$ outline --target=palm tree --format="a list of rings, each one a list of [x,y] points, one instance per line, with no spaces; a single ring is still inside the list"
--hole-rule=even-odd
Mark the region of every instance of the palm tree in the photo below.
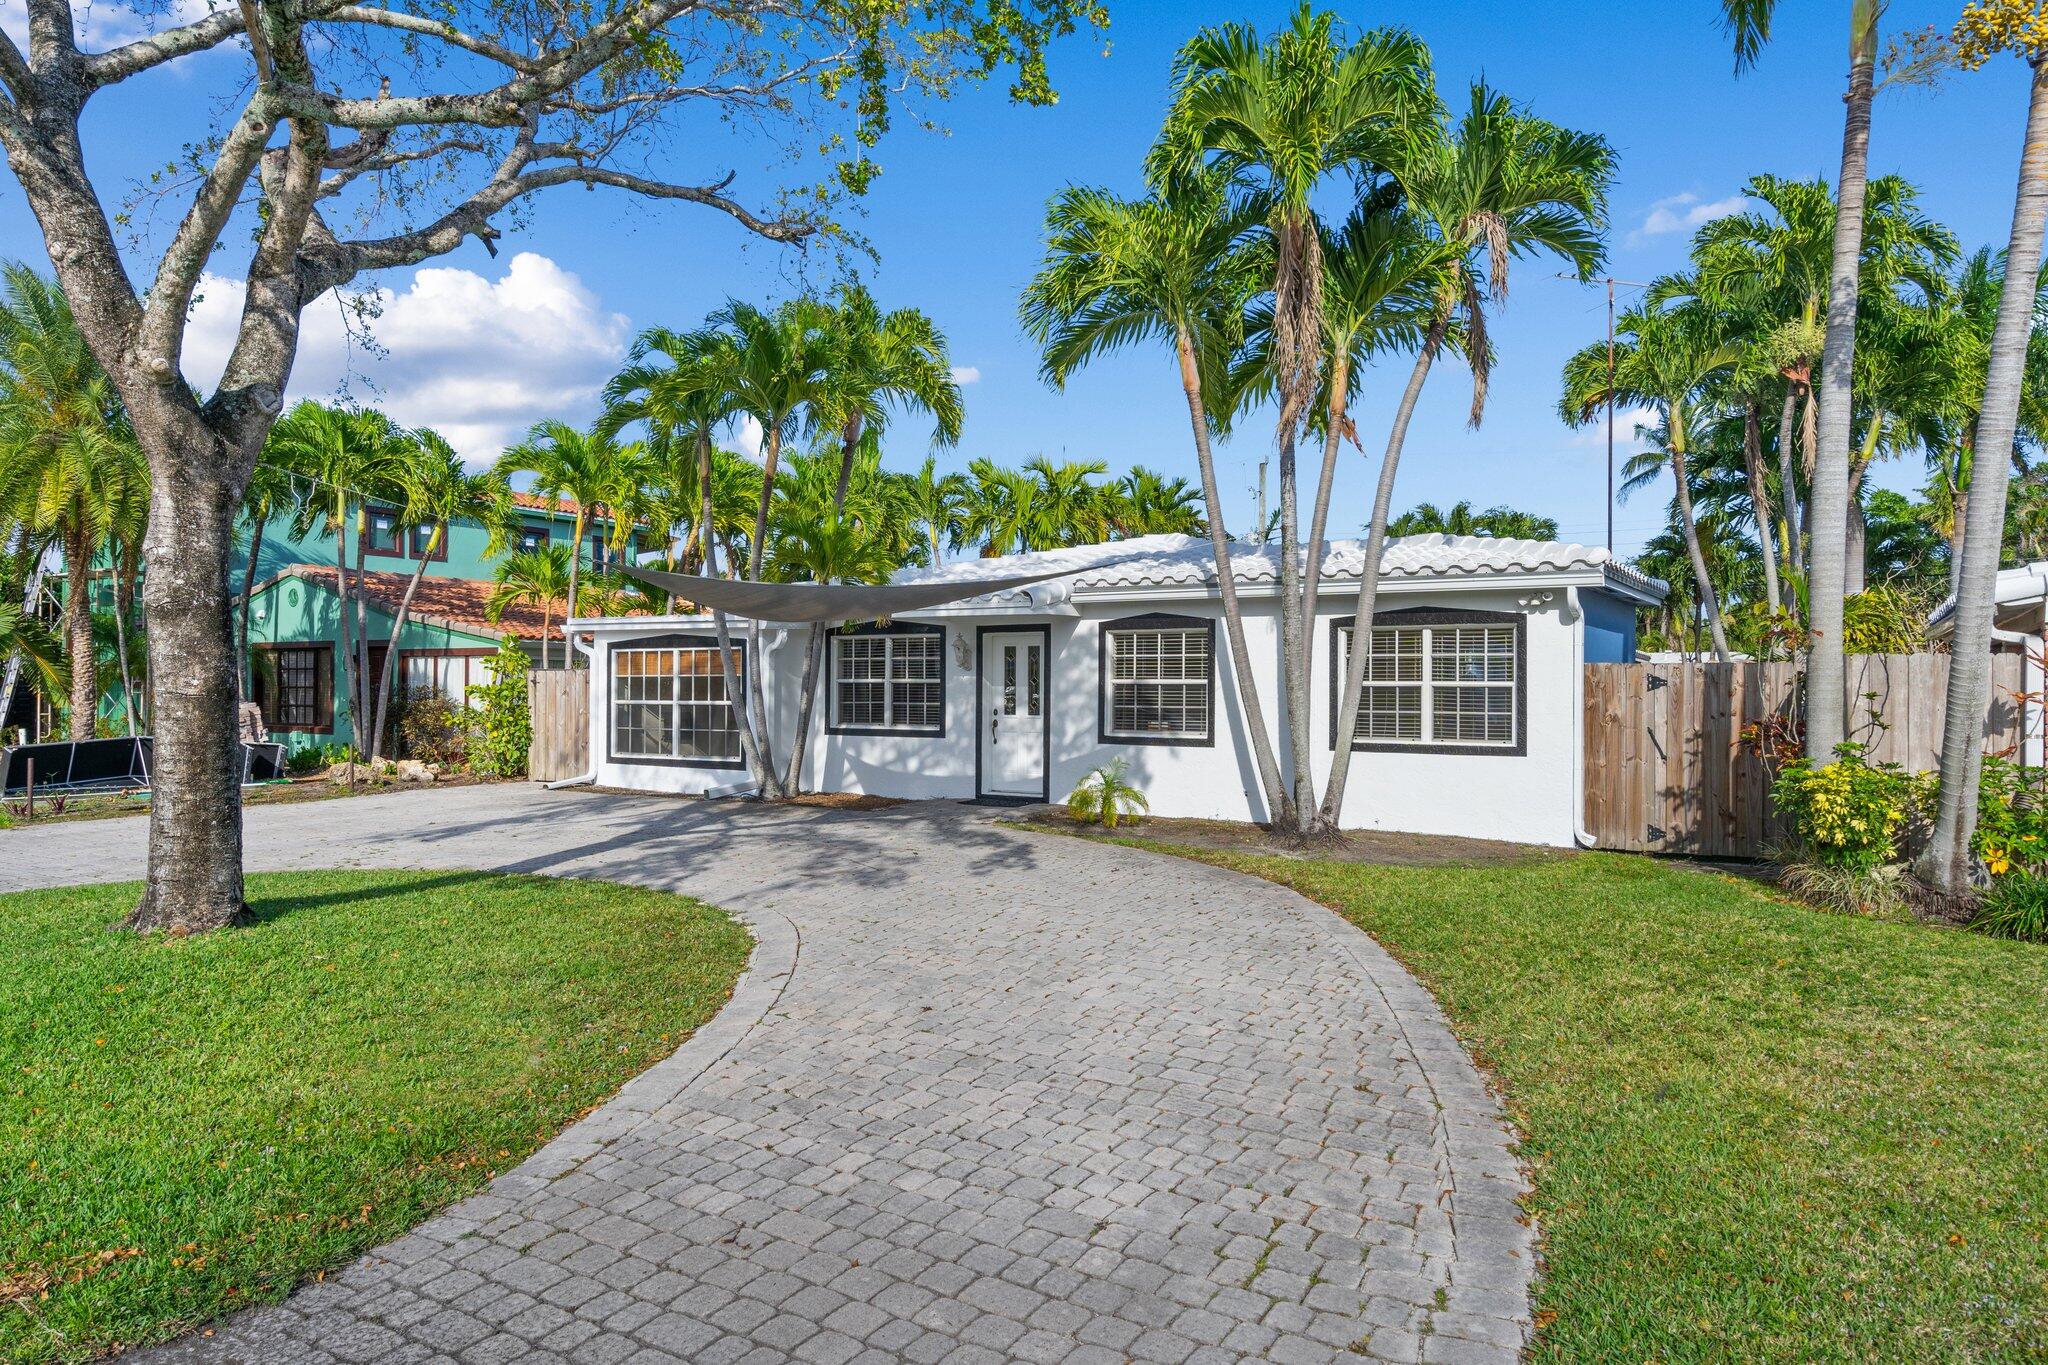
[[[824,391],[817,402],[822,426],[838,428],[841,456],[834,506],[842,507],[864,431],[880,425],[889,410],[924,412],[934,420],[933,445],[950,446],[958,441],[963,418],[960,390],[953,376],[945,337],[926,314],[910,307],[883,313],[867,290],[855,283],[842,286],[829,315]]]
[[[1123,537],[1164,534],[1200,535],[1204,529],[1197,493],[1181,478],[1167,476],[1143,466],[1133,466],[1115,485],[1103,491],[1114,534]]]
[[[1090,360],[1141,341],[1165,341],[1173,347],[1193,433],[1234,674],[1260,784],[1273,819],[1292,822],[1292,807],[1269,737],[1247,646],[1211,444],[1212,430],[1219,426],[1219,400],[1229,392],[1229,365],[1244,341],[1244,309],[1266,276],[1252,234],[1260,219],[1255,205],[1233,199],[1214,175],[1182,178],[1180,184],[1142,200],[1125,200],[1098,189],[1068,188],[1054,197],[1047,211],[1048,255],[1022,297],[1024,329],[1043,347],[1042,375],[1057,389]]]
[[[419,543],[415,566],[393,618],[380,674],[373,683],[376,698],[367,751],[373,764],[382,755],[397,653],[416,592],[431,560],[442,551],[451,521],[464,517],[481,523],[489,535],[485,555],[499,554],[516,526],[507,487],[493,476],[468,474],[459,455],[438,432],[424,428],[409,432],[394,477],[398,499],[397,529],[404,535],[425,531],[425,540]]]
[[[859,519],[834,514],[823,520],[805,516],[777,525],[772,560],[775,576],[787,581],[806,580],[818,583],[877,583],[886,581],[901,562],[892,548]],[[785,795],[799,795],[821,663],[823,640],[823,625],[815,622],[809,626],[805,651],[805,663],[799,687],[799,710],[786,773],[781,784]]]
[[[968,476],[971,480],[962,517],[963,534],[968,540],[980,542],[982,558],[997,557],[1032,548],[1037,513],[1034,505],[1039,485],[1022,472],[981,457],[969,463]]]
[[[628,546],[648,470],[644,447],[638,442],[620,443],[603,422],[585,431],[558,420],[545,420],[534,425],[526,440],[506,450],[495,464],[491,475],[502,482],[522,473],[531,477],[531,491],[544,499],[571,501],[573,553],[569,562],[568,599],[575,602],[586,530],[594,524],[603,524],[609,547],[618,552]]]
[[[1734,368],[1741,358],[1740,347],[1722,333],[1717,319],[1703,304],[1693,301],[1666,307],[1645,306],[1630,310],[1617,320],[1611,389],[1607,345],[1603,342],[1587,346],[1566,361],[1559,415],[1570,425],[1583,425],[1610,401],[1653,407],[1663,419],[1653,435],[1659,445],[1646,455],[1650,471],[1668,467],[1675,482],[1678,517],[1717,657],[1725,663],[1731,658],[1717,596],[1700,545],[1688,457],[1694,432],[1693,402],[1710,380]]]
[[[1886,0],[1850,0],[1850,70],[1826,304],[1826,330],[1822,348],[1816,441],[1809,514],[1808,586],[1809,658],[1806,685],[1806,753],[1816,763],[1831,764],[1847,730],[1846,671],[1842,638],[1849,483],[1848,468],[1852,413],[1852,379],[1859,299],[1859,273],[1865,222],[1868,152],[1879,22]],[[1721,0],[1725,24],[1732,38],[1738,72],[1754,63],[1768,39],[1777,0]]]
[[[913,514],[926,539],[931,564],[935,567],[942,565],[944,549],[958,549],[961,543],[972,487],[967,478],[959,473],[938,474],[936,457],[928,455],[911,481],[909,495]]]
[[[1022,473],[1035,485],[1029,504],[1032,512],[1024,549],[1039,550],[1099,543],[1109,538],[1109,523],[1103,490],[1094,480],[1108,470],[1103,461],[1062,461],[1056,464],[1041,454],[1025,462]]]
[[[769,390],[762,377],[779,336],[773,319],[735,303],[727,311],[736,320],[729,330],[711,325],[689,333],[651,327],[636,339],[628,367],[607,386],[608,411],[599,428],[614,431],[633,421],[644,421],[656,446],[688,443],[694,451],[695,545],[705,576],[717,576],[718,542],[726,544],[728,574],[738,575],[732,540],[752,526],[748,552],[757,562],[765,524],[755,509],[768,507],[773,495],[772,465],[780,450],[781,428],[774,428],[766,469],[716,447],[715,431],[743,410],[758,411]],[[735,668],[730,623],[722,608],[712,612],[725,694],[733,705],[743,757],[764,796],[775,794],[779,786],[757,677],[750,696]],[[685,477],[672,459],[654,472],[658,498],[679,499]],[[740,353],[746,336],[756,336],[753,361]],[[758,659],[758,624],[749,626]],[[751,395],[753,409],[743,409],[741,391]]]
[[[499,562],[493,572],[495,587],[487,599],[486,616],[495,625],[510,606],[526,604],[542,607],[543,615],[540,664],[548,668],[553,613],[558,604],[565,606],[571,599],[574,576],[574,556],[570,546],[552,543],[514,552]]]
[[[395,501],[395,476],[404,436],[382,413],[328,406],[306,399],[286,412],[273,427],[266,445],[280,463],[298,472],[311,487],[294,511],[293,534],[302,538],[320,526],[334,538],[342,698],[359,749],[364,748],[369,714],[366,668],[357,668],[358,654],[367,650],[367,620],[349,575],[348,544],[356,540],[356,575],[363,573],[368,503]]]
[[[1963,541],[1940,767],[1940,793],[1923,869],[1934,886],[1951,896],[1964,890],[1981,780],[1982,744],[1976,720],[1991,702],[1990,641],[2009,469],[2005,455],[2016,439],[2035,319],[2044,234],[2048,229],[2048,48],[2034,23],[2012,24],[2011,6],[1981,0],[1967,8],[1957,26],[1959,54],[1966,64],[1978,67],[1999,51],[2012,50],[2031,67],[2030,98],[2000,304],[1991,341],[1977,429],[1977,449],[2002,457],[1978,463]]]
[[[69,657],[69,730],[74,741],[93,738],[99,698],[92,628],[93,559],[116,529],[122,508],[147,497],[147,471],[111,384],[87,348],[61,290],[25,265],[14,263],[0,269],[0,525],[18,525],[55,541],[62,550],[68,582],[64,602],[64,634]]]
[[[1393,165],[1404,128],[1415,118],[1433,118],[1436,106],[1427,50],[1413,35],[1399,29],[1372,30],[1349,42],[1331,13],[1314,13],[1304,2],[1281,31],[1264,43],[1248,25],[1228,24],[1201,31],[1184,46],[1175,60],[1172,105],[1149,167],[1156,187],[1203,169],[1252,192],[1266,208],[1271,244],[1272,319],[1266,355],[1277,405],[1282,653],[1294,790],[1279,824],[1294,836],[1321,832],[1314,794],[1309,697],[1312,633],[1304,613],[1310,595],[1302,588],[1295,448],[1324,367],[1322,228],[1313,206],[1314,195],[1335,174],[1366,182]]]
[[[1417,132],[1402,154],[1398,175],[1411,212],[1422,221],[1445,257],[1431,318],[1392,421],[1369,520],[1352,639],[1368,641],[1398,466],[1412,414],[1436,358],[1447,343],[1457,343],[1471,366],[1473,381],[1469,420],[1476,428],[1483,415],[1493,354],[1487,331],[1487,308],[1506,302],[1511,262],[1518,257],[1552,255],[1584,280],[1602,264],[1607,192],[1615,172],[1615,152],[1601,137],[1567,129],[1518,109],[1505,97],[1475,83],[1466,110],[1453,129]],[[1335,734],[1352,736],[1363,694],[1367,649],[1354,646],[1346,670]],[[1331,828],[1340,818],[1353,747],[1347,740],[1335,746],[1321,815]]]
[[[1518,511],[1501,504],[1476,513],[1470,500],[1461,500],[1446,511],[1426,501],[1388,523],[1387,534],[1392,537],[1432,534],[1542,540],[1554,540],[1558,533],[1557,523],[1552,519]]]

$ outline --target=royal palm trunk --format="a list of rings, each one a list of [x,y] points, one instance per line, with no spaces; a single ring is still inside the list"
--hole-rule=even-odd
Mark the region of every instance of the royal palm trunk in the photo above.
[[[1832,764],[1848,730],[1843,639],[1853,369],[1876,45],[1877,0],[1857,0],[1852,11],[1851,67],[1838,192],[1825,336],[1819,380],[1817,437],[1808,524],[1810,643],[1806,692],[1806,753],[1811,760]]]
[[[1991,637],[2010,463],[2001,456],[1972,471],[1968,526],[1964,539],[1946,703],[1937,810],[1923,872],[1939,890],[1956,895],[1967,883],[1983,759],[1980,721],[1991,701]],[[2048,66],[2033,67],[2028,118],[2001,300],[1993,335],[1977,432],[1977,448],[1989,452],[2009,451],[2015,434],[2048,212]]]

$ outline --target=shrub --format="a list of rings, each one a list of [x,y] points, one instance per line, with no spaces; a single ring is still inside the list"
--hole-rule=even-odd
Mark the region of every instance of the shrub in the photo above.
[[[291,753],[286,760],[287,771],[296,775],[307,775],[349,761],[354,752],[351,746],[344,743],[334,742],[306,747]]]
[[[2014,872],[2048,876],[2048,797],[2044,797],[2042,776],[2002,757],[1986,755],[1983,765],[1977,824],[1970,849],[1994,877]]]
[[[1092,771],[1075,787],[1066,800],[1067,809],[1074,819],[1089,823],[1099,823],[1114,830],[1122,817],[1134,817],[1149,809],[1149,802],[1142,792],[1125,778],[1128,766],[1126,759],[1118,758]]]
[[[408,693],[403,700],[398,720],[398,732],[406,755],[424,762],[448,766],[460,764],[466,750],[471,716],[432,688],[418,688]]]
[[[1970,923],[1972,928],[1994,936],[2048,944],[2048,878],[2025,871],[2014,871],[1997,879],[1979,902]]]
[[[1840,745],[1836,762],[1821,768],[1801,757],[1785,765],[1771,791],[1774,809],[1789,820],[1795,837],[1805,857],[1828,868],[1865,873],[1898,860],[1900,837],[1927,806],[1931,788],[1930,779],[1906,772],[1895,764],[1869,765],[1861,745]]]
[[[486,684],[472,686],[468,694],[477,712],[468,757],[475,772],[508,778],[525,775],[531,736],[531,719],[528,696],[529,660],[510,634],[501,643],[498,653],[483,663],[493,680]]]

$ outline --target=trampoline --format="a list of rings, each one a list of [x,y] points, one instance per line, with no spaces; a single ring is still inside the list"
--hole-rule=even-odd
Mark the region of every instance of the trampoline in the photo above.
[[[77,741],[51,741],[0,748],[0,794],[13,795],[27,791],[32,764],[35,790],[52,794],[114,792],[149,788],[154,741],[145,736]],[[243,744],[243,785],[276,780],[285,776],[284,745],[275,743]]]

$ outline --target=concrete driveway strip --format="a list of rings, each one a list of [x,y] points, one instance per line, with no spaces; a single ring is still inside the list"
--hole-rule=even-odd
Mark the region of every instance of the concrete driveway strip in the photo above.
[[[320,1284],[152,1353],[162,1362],[572,1361],[733,1363],[1330,1361],[1513,1361],[1528,1338],[1536,1240],[1516,1202],[1526,1188],[1503,1116],[1427,993],[1370,938],[1286,889],[1181,860],[1000,827],[985,810],[938,802],[866,812],[744,806],[500,785],[249,809],[251,869],[405,866],[490,869],[616,880],[684,892],[728,909],[753,925],[760,945],[735,1002],[683,1049],[489,1188]],[[0,890],[139,876],[142,821],[68,823],[0,835]]]

